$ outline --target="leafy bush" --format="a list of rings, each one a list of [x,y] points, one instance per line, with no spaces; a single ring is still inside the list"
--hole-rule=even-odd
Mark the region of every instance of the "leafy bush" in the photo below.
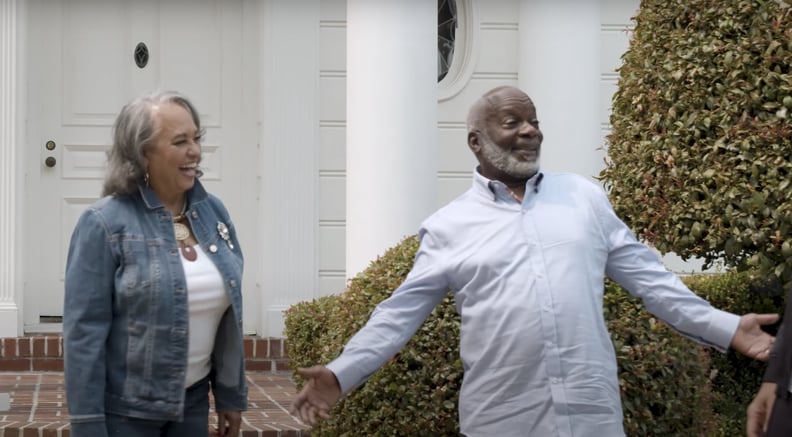
[[[746,409],[759,388],[766,365],[730,350],[725,353],[711,352],[711,377],[712,389],[715,396],[713,408],[718,426],[718,432],[712,436],[728,437],[745,434]],[[777,280],[766,280],[752,271],[739,273],[733,271],[713,276],[705,275],[691,276],[683,279],[689,287],[717,308],[727,310],[736,314],[743,314],[751,312],[764,313],[776,313],[783,310],[785,294]]]
[[[745,408],[759,386],[763,365],[729,352],[724,354],[706,349],[674,332],[646,311],[640,301],[615,284],[607,281],[604,303],[604,314],[617,354],[625,430],[629,436],[730,436],[743,434]],[[439,305],[404,349],[366,383],[340,402],[330,419],[311,430],[313,436],[359,436],[458,435],[458,394],[462,377],[462,368],[458,353],[459,319],[450,296]],[[286,331],[291,369],[329,362],[338,355],[349,338],[366,323],[376,305],[397,288],[411,268],[418,241],[413,235],[389,250],[350,282],[344,293],[297,304],[286,312]],[[696,276],[683,279],[692,289],[722,309],[739,313],[777,311],[781,304],[778,289],[770,287],[770,291],[749,285],[758,281],[748,273],[727,273],[720,275]],[[299,387],[303,383],[295,372]]]
[[[312,429],[311,436],[397,436],[432,435],[459,435],[457,405],[462,376],[462,368],[459,356],[459,319],[451,299],[447,297],[435,309],[405,348],[362,386],[341,401],[333,413],[333,418]],[[291,369],[328,362],[337,356],[350,337],[366,323],[376,305],[389,296],[403,281],[412,266],[419,243],[416,235],[405,239],[371,264],[366,270],[351,280],[346,291],[342,295],[325,297],[293,306],[287,311],[285,320]]]
[[[604,312],[617,357],[625,431],[628,436],[699,436],[711,434],[716,428],[712,407],[714,396],[710,389],[709,372],[709,355],[704,347],[677,334],[645,310],[640,300],[630,295],[615,283],[607,281],[604,303]]]
[[[619,71],[620,77],[611,115],[612,131],[608,138],[608,164],[601,174],[617,213],[627,221],[639,237],[654,244],[662,253],[674,251],[684,258],[699,256],[709,264],[721,258],[729,267],[758,268],[763,276],[789,281],[792,277],[792,206],[790,185],[792,166],[792,6],[788,0],[642,0],[634,34]]]

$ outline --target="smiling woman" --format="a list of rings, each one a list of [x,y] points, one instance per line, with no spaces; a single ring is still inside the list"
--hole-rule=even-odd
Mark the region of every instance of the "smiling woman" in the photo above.
[[[134,100],[122,108],[116,120],[102,199],[87,208],[79,219],[72,235],[66,267],[64,318],[65,383],[73,437],[115,435],[208,436],[209,391],[213,391],[220,435],[237,435],[247,402],[241,327],[242,313],[241,284],[243,261],[235,229],[223,202],[205,191],[200,181],[201,141],[203,133],[198,112],[186,97],[174,92],[157,92]]]

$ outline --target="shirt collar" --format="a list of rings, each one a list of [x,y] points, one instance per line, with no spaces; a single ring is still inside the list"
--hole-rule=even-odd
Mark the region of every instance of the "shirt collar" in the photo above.
[[[506,186],[500,181],[488,179],[481,174],[478,166],[474,171],[474,177],[473,186],[476,191],[485,196],[494,200],[495,200],[499,191],[508,193]],[[544,175],[541,171],[537,171],[537,173],[526,181],[526,193],[533,191],[535,194],[539,192]]]

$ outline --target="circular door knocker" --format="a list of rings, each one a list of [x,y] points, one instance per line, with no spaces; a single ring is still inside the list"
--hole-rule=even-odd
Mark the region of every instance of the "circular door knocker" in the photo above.
[[[139,42],[135,48],[134,53],[134,59],[137,66],[142,69],[147,65],[149,58],[149,50],[144,42]]]

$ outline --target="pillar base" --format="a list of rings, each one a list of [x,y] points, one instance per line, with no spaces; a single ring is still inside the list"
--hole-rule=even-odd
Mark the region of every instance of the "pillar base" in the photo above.
[[[24,334],[20,332],[19,315],[19,309],[14,303],[0,302],[0,337],[14,337],[22,335]]]

